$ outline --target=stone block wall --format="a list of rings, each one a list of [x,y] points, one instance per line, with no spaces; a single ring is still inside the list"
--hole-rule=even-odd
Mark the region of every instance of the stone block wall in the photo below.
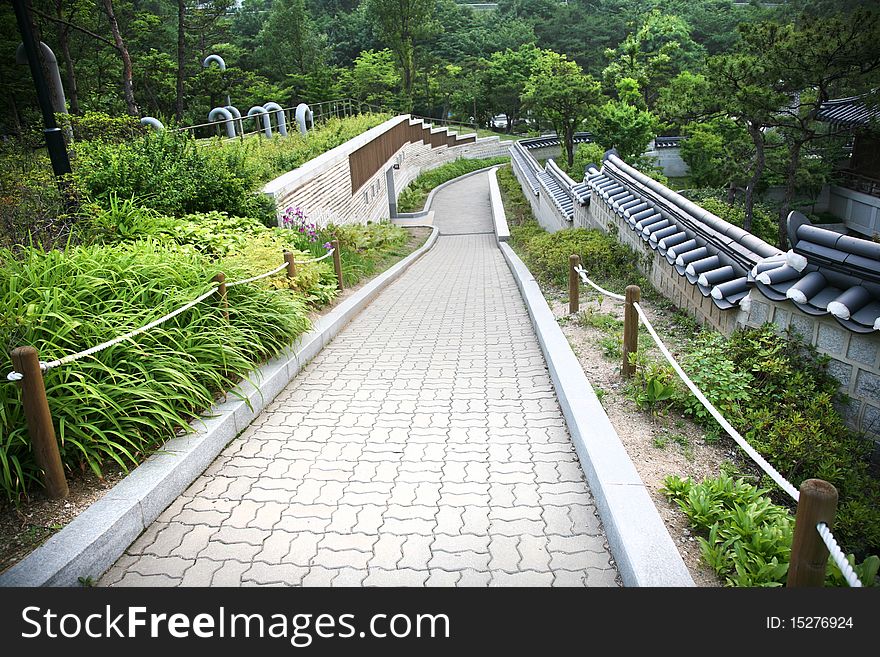
[[[475,142],[454,146],[432,147],[421,142],[405,144],[388,160],[387,164],[358,189],[351,189],[351,176],[348,155],[402,122],[411,120],[408,115],[395,117],[310,161],[297,169],[282,175],[264,186],[262,192],[272,198],[279,212],[279,222],[286,207],[300,207],[310,219],[322,225],[332,222],[338,224],[377,221],[389,216],[388,193],[385,172],[392,165],[400,165],[394,172],[394,186],[397,194],[422,172],[459,158],[478,159],[508,154],[508,146],[495,137],[481,138]]]
[[[880,439],[880,335],[876,332],[869,334],[856,334],[844,328],[831,317],[806,315],[789,302],[773,302],[753,289],[750,293],[750,311],[739,316],[737,326],[757,327],[767,322],[773,322],[781,332],[790,328],[798,333],[821,353],[828,355],[831,359],[828,366],[830,373],[841,382],[841,389],[850,399],[848,404],[840,409],[848,424],[854,429],[873,437],[876,445]]]

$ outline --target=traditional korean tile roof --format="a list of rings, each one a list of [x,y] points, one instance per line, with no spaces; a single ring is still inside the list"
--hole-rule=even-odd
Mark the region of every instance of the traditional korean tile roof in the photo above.
[[[817,115],[817,120],[839,127],[845,128],[864,127],[880,121],[880,107],[875,103],[868,103],[866,95],[862,95],[826,101],[822,104]]]

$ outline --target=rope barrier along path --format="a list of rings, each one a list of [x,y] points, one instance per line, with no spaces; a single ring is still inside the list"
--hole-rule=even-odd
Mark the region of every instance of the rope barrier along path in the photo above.
[[[625,296],[613,293],[599,286],[590,280],[586,275],[586,271],[581,267],[576,267],[574,270],[580,277],[583,282],[609,298],[621,301],[625,301]]]
[[[269,277],[280,272],[287,267],[286,261],[274,269],[265,273],[242,280],[229,283],[226,283],[226,287],[228,288],[253,282]]]
[[[210,290],[166,315],[146,325],[98,345],[77,353],[68,355],[56,360],[40,363],[41,370],[45,371],[62,366],[102,351],[110,347],[142,334],[184,312],[216,293],[219,287],[213,286]],[[286,262],[272,270],[250,278],[225,284],[227,288],[254,282],[281,272],[288,266]],[[22,380],[23,374],[13,370],[7,374],[7,380],[12,382]],[[298,264],[305,264],[322,260],[333,254],[333,248],[321,257]]]
[[[295,261],[295,264],[299,265],[304,264],[308,264],[318,262],[330,257],[334,252],[336,250],[331,248],[328,252],[319,257],[313,259],[302,261]]]
[[[720,413],[690,379],[660,339],[638,302],[633,305],[646,328],[664,356],[688,388],[716,420],[719,424],[750,457],[770,476],[773,481],[796,501],[799,499],[799,491],[789,482],[748,443],[740,434]]]
[[[863,587],[861,582],[843,553],[836,540],[828,527],[824,522],[819,522],[816,527],[819,534],[826,546],[832,559],[840,570],[850,587]]]

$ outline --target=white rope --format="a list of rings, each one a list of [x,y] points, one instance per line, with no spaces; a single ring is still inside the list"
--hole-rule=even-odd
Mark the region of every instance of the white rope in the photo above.
[[[286,268],[287,264],[286,262],[272,270],[256,276],[242,280],[228,283],[225,284],[227,288],[250,283],[276,274]]]
[[[579,266],[574,268],[574,271],[578,273],[582,281],[604,295],[610,298],[621,301],[625,301],[625,296],[613,293],[599,286],[593,282],[586,276],[586,271],[581,267]]]
[[[862,587],[863,585],[854,571],[851,565],[842,552],[829,528],[823,521],[817,524],[816,528],[827,548],[831,557],[840,570],[850,587]]]
[[[734,440],[772,479],[778,485],[796,501],[799,499],[799,491],[789,482],[748,443],[740,434],[719,412],[690,379],[660,339],[638,302],[633,305],[646,328],[667,360],[688,388],[716,420],[719,424]]]
[[[334,253],[335,249],[330,249],[327,253],[317,258],[304,261],[295,261],[295,264],[308,264],[318,262],[324,260],[330,256]]]

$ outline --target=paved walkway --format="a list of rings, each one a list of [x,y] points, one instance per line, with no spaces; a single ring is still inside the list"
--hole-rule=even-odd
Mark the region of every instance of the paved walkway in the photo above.
[[[616,578],[592,499],[575,454],[523,301],[491,234],[487,175],[480,173],[438,192],[433,207],[442,236],[436,246],[346,327],[175,503],[138,539],[100,581],[101,585],[158,585],[483,586],[530,585],[616,586]]]

